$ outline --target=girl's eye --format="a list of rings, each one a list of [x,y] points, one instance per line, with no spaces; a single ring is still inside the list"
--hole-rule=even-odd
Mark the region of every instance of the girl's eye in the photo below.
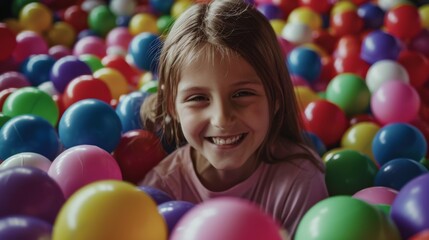
[[[236,92],[233,96],[234,97],[243,97],[256,95],[252,92],[250,91],[238,91],[240,92]]]
[[[199,102],[207,100],[207,98],[201,95],[194,95],[196,96],[192,96],[186,99],[187,102]]]

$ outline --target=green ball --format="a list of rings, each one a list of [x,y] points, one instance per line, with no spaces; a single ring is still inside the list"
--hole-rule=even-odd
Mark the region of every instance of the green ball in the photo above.
[[[40,2],[37,0],[14,0],[12,3],[12,12],[13,16],[18,18],[21,10],[24,6],[30,3],[36,2]]]
[[[169,32],[170,28],[174,22],[174,18],[172,16],[168,15],[163,15],[158,18],[157,23],[158,32],[163,33],[161,34],[166,34]]]
[[[109,31],[116,27],[116,18],[115,14],[111,11],[109,7],[105,5],[99,5],[90,11],[88,18],[89,28],[94,31],[102,37],[105,37]]]
[[[348,116],[365,113],[368,109],[370,104],[371,94],[366,84],[364,79],[359,76],[355,74],[349,73],[344,73],[338,75],[331,80],[328,85],[326,91],[326,99],[334,103],[340,107]]]
[[[5,115],[12,118],[13,117],[26,114],[30,114],[38,116],[43,118],[49,122],[52,126],[56,126],[57,122],[59,118],[59,109],[57,105],[51,96],[43,91],[37,88],[33,87],[25,87],[16,90],[9,95],[5,101],[2,109],[4,114]]]
[[[399,240],[401,239],[398,231],[394,224],[380,210],[368,203],[350,196],[334,196],[321,201],[308,210],[299,223],[294,240],[361,240],[365,239],[378,240]]]
[[[325,177],[326,184],[328,191],[331,196],[338,195],[352,195],[358,191],[368,187],[372,187],[378,169],[374,162],[366,155],[356,150],[348,149],[343,149],[332,154],[329,158],[325,159],[326,170]]]
[[[0,129],[9,119],[10,121],[11,117],[4,115],[1,111],[0,114]]]
[[[90,54],[83,54],[78,57],[81,61],[88,65],[93,73],[102,68],[104,68],[104,66],[101,61],[97,56]]]
[[[158,90],[158,82],[157,80],[154,80],[150,81],[144,84],[140,89],[140,91],[150,93],[156,93]]]

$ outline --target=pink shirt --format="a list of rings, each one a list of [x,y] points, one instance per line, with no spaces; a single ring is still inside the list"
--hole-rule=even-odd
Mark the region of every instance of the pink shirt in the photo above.
[[[250,177],[231,188],[225,191],[215,192],[209,190],[203,186],[195,172],[191,157],[191,149],[190,144],[178,149],[162,161],[150,172],[146,176],[141,184],[154,187],[167,193],[176,200],[188,201],[194,203],[198,203],[208,199],[223,196],[228,196],[244,198],[260,205],[261,208],[276,218],[283,227],[292,235],[295,231],[300,220],[310,207],[324,198],[328,197],[328,193],[325,185],[324,175],[310,160],[306,159],[298,158],[273,164],[262,163],[258,168]],[[299,151],[299,148],[293,143],[291,151]],[[288,143],[288,148],[292,144]]]

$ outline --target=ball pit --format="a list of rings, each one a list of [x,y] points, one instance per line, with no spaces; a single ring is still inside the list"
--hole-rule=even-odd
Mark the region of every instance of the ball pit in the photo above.
[[[64,204],[64,199],[53,204],[52,196],[35,192],[45,180],[52,184],[55,167],[51,169],[52,178],[28,183],[20,195],[37,202],[28,203],[19,197],[4,204],[0,209],[26,209],[30,207],[40,210],[49,203],[56,212],[61,204],[64,212],[54,225],[53,211],[47,222],[44,216],[15,215],[9,212],[0,221],[0,239],[9,238],[50,236],[56,239],[68,239],[68,234],[81,234],[81,239],[109,238],[118,233],[118,239],[131,238],[132,232],[143,224],[132,205],[128,206],[129,216],[125,217],[104,206],[131,205],[124,198],[134,195],[128,187],[114,185],[120,182],[137,183],[152,166],[175,148],[158,141],[159,136],[146,135],[139,117],[139,107],[147,95],[158,91],[156,68],[162,40],[177,17],[192,4],[207,0],[43,0],[0,1],[0,167],[0,184],[4,176],[17,177],[20,173],[15,169],[26,169],[35,178],[44,178],[35,169],[48,172],[56,157],[84,144],[101,148],[114,167],[89,167],[94,159],[69,160],[71,167],[54,164],[61,172],[57,178],[64,182],[68,176],[77,184],[78,164],[86,167],[80,183],[72,192],[89,187],[83,192],[101,194],[103,187],[91,187],[93,177],[103,178],[113,171],[117,182],[105,185],[115,190],[110,197],[78,198]],[[426,191],[425,180],[418,180],[427,175],[429,100],[429,2],[405,0],[361,0],[341,1],[319,0],[246,0],[269,19],[277,35],[285,63],[289,68],[308,137],[327,167],[327,184],[333,195],[341,193],[373,205],[374,209],[352,200],[339,200],[332,196],[309,210],[296,235],[296,239],[317,239],[311,232],[315,229],[328,239],[400,239],[396,227],[403,239],[420,240],[428,238]],[[160,238],[167,238],[173,231],[172,223],[163,224],[161,214],[152,206],[148,217],[155,222],[144,229]],[[151,197],[161,209],[175,209],[170,205],[178,200],[146,185],[136,189]],[[224,226],[208,226],[196,229],[204,240],[207,234]],[[75,220],[80,228],[74,230],[65,221],[73,213],[77,213]],[[98,110],[84,108],[81,100],[97,102]],[[113,218],[101,218],[96,212],[117,216],[122,222],[113,222]],[[82,226],[88,223],[98,224],[85,233]],[[112,236],[103,235],[101,225],[112,230]],[[322,206],[333,211],[329,217],[321,213]],[[367,165],[366,174],[358,171],[364,161]],[[6,188],[12,191],[12,186],[1,186],[0,197]],[[118,197],[117,203],[109,202],[111,196]],[[132,203],[136,208],[145,209],[140,203]],[[341,155],[348,151],[354,151],[355,155]],[[413,205],[415,215],[405,205]],[[28,227],[14,225],[18,220]],[[149,237],[140,231],[138,238]]]

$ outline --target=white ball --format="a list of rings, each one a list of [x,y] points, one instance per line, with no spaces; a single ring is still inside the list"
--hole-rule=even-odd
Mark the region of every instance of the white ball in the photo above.
[[[409,2],[408,0],[378,0],[377,3],[380,8],[385,11],[388,11],[394,7],[395,7],[400,4],[406,3],[410,3]]]
[[[384,82],[391,81],[401,81],[406,83],[410,82],[408,73],[404,67],[399,63],[395,61],[391,60],[380,60],[371,65],[367,72],[365,80],[368,88],[371,93],[378,89]]]
[[[111,10],[115,15],[120,16],[130,16],[134,14],[135,13],[137,4],[135,0],[112,0],[109,6]]]
[[[307,25],[302,23],[294,22],[288,22],[283,28],[281,33],[282,37],[292,43],[297,44],[301,44],[308,43],[312,41],[312,32],[311,28]]]
[[[46,172],[48,171],[50,166],[52,162],[49,159],[42,155],[37,153],[29,152],[21,152],[23,153],[18,153],[9,157],[0,164],[0,169],[4,169],[14,167],[34,167],[42,170]]]

